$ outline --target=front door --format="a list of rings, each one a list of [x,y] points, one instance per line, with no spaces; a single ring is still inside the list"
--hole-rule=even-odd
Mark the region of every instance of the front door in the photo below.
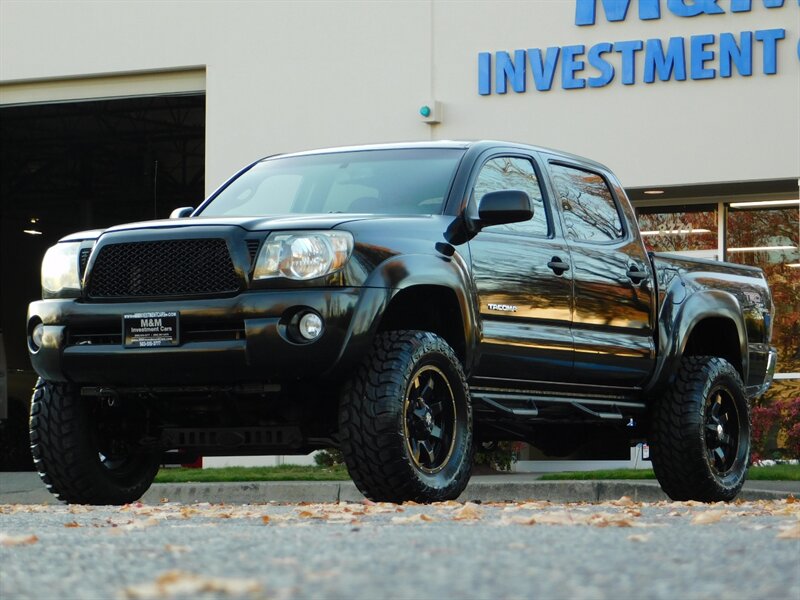
[[[471,201],[477,203],[485,193],[502,190],[522,190],[529,194],[534,211],[533,218],[525,222],[485,227],[470,242],[473,276],[477,291],[482,328],[481,354],[473,383],[488,385],[491,379],[516,380],[522,388],[530,381],[567,381],[572,371],[573,350],[570,326],[572,315],[572,277],[570,268],[558,268],[570,263],[568,248],[563,239],[556,236],[552,211],[533,156],[504,155],[491,157],[483,163],[473,186]]]

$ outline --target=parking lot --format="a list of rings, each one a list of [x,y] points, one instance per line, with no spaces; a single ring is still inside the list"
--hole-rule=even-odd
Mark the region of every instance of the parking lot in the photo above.
[[[710,505],[666,502],[639,503],[627,497],[600,503],[519,502],[447,503],[428,505],[357,502],[313,504],[185,504],[169,502],[111,507],[51,505],[0,505],[0,562],[2,569],[0,594],[4,598],[229,598],[551,598],[800,598],[800,503],[793,499]]]

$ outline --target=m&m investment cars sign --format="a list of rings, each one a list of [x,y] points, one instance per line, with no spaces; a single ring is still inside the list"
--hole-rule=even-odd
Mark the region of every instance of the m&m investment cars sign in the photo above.
[[[639,76],[642,83],[651,84],[657,81],[679,81],[751,76],[754,72],[770,76],[778,73],[778,45],[787,42],[786,28],[766,29],[672,37],[667,40],[656,38],[597,43],[588,48],[582,44],[492,52],[478,53],[478,91],[480,95],[505,94],[509,88],[518,93],[526,92],[531,81],[538,92],[552,89],[556,70],[560,68],[561,87],[566,90],[603,87],[618,81],[625,85],[635,85]],[[675,16],[689,18],[719,15],[727,12],[746,14],[753,10],[753,1],[764,6],[756,10],[792,10],[793,0],[729,0],[723,8],[718,0],[638,0],[638,17],[642,20],[660,20],[663,7]],[[601,12],[609,22],[625,21],[634,0],[575,0],[575,25],[594,26]]]

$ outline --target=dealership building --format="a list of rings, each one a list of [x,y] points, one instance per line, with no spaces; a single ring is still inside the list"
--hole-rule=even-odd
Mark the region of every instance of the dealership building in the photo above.
[[[609,166],[620,178],[636,208],[647,245],[654,249],[763,266],[772,286],[776,304],[775,341],[780,353],[773,397],[800,396],[800,0],[729,0],[309,1],[103,2],[4,0],[0,4],[0,314],[10,370],[30,370],[23,341],[26,303],[39,295],[39,263],[47,247],[69,232],[167,215],[177,206],[195,205],[241,167],[265,155],[312,148],[392,141],[498,139],[530,143],[590,157]]]

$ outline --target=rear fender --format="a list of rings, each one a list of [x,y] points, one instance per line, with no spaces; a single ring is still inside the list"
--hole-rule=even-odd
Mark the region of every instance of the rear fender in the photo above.
[[[708,319],[726,319],[735,325],[738,347],[730,350],[738,352],[740,363],[734,366],[740,371],[743,381],[747,381],[749,366],[746,330],[741,305],[733,294],[720,290],[707,290],[697,291],[684,298],[679,297],[686,294],[680,282],[673,282],[664,299],[658,322],[658,359],[652,382],[645,391],[650,392],[659,390],[670,384],[676,374],[692,333],[701,322]]]

